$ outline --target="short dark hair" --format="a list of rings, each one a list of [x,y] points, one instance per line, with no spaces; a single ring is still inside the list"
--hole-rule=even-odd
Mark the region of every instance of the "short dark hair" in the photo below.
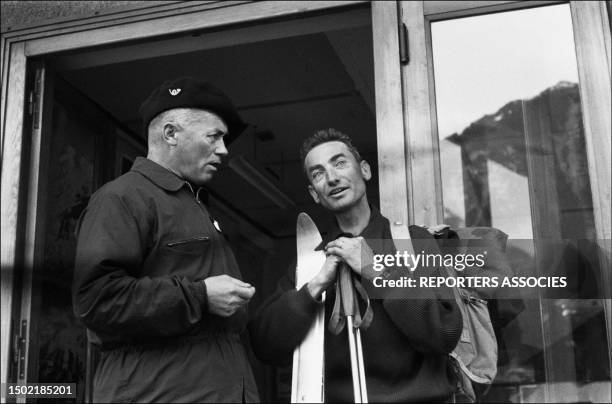
[[[307,176],[305,165],[305,159],[307,154],[314,148],[324,143],[335,141],[343,142],[359,163],[362,159],[359,152],[352,142],[351,138],[347,135],[333,128],[329,128],[327,129],[323,129],[318,131],[304,140],[300,152],[300,156],[303,168],[306,175]]]

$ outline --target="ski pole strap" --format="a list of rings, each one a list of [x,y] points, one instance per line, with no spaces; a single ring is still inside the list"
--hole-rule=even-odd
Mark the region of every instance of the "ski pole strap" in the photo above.
[[[346,324],[346,316],[353,316],[353,327],[365,330],[369,327],[373,318],[373,313],[368,295],[360,281],[354,276],[350,268],[345,263],[341,263],[338,268],[337,279],[335,288],[336,294],[333,308],[329,323],[328,328],[333,334],[338,335],[344,328]],[[359,298],[363,301],[366,308],[362,317],[359,306]]]

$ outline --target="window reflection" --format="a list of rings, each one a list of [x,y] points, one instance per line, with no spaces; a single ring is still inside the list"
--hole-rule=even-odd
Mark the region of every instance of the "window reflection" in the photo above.
[[[575,281],[563,295],[519,296],[489,302],[499,344],[499,371],[494,385],[483,399],[487,401],[537,402],[610,401],[609,351],[600,291],[601,284],[591,190],[583,127],[577,70],[569,4],[551,6],[431,23],[441,171],[445,222],[454,227],[495,227],[509,235],[506,252],[516,275],[569,274]]]

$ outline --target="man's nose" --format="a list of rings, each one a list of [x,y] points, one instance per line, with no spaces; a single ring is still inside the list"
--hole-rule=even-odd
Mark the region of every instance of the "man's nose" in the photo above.
[[[222,156],[226,156],[228,154],[228,150],[226,147],[223,139],[220,139],[215,150],[215,153]]]
[[[334,184],[338,182],[339,178],[339,177],[335,169],[333,168],[329,168],[331,169],[327,170],[326,177],[328,184]]]

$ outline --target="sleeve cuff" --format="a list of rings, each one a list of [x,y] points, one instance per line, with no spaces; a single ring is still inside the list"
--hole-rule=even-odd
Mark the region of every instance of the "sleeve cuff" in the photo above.
[[[303,307],[308,309],[312,308],[316,308],[325,303],[321,300],[316,300],[310,293],[307,286],[309,284],[305,283],[297,292],[298,300],[299,304]]]
[[[200,302],[200,306],[202,310],[204,313],[208,311],[208,306],[207,289],[204,280],[202,280],[198,282],[195,282],[195,295],[199,302]]]

